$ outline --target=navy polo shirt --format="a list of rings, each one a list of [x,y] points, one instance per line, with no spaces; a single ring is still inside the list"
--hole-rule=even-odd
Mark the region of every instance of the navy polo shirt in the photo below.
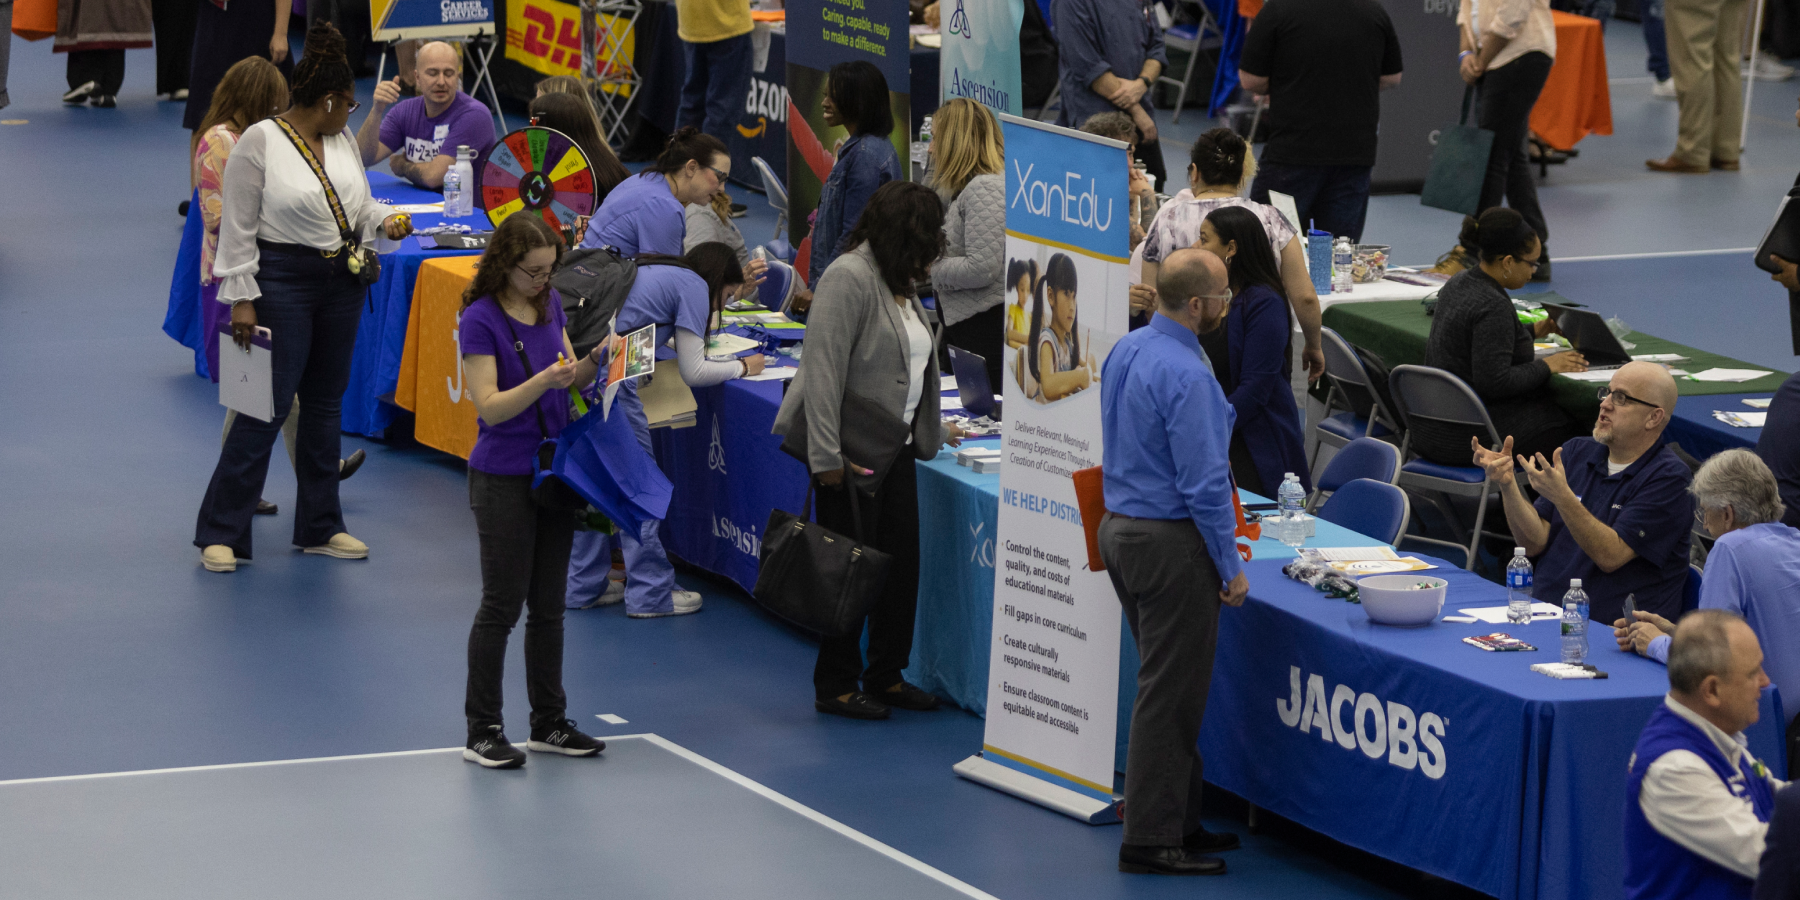
[[[1608,447],[1589,437],[1578,437],[1562,445],[1562,459],[1569,486],[1590,514],[1612,528],[1637,556],[1612,573],[1604,573],[1579,546],[1553,504],[1541,497],[1535,503],[1536,512],[1551,524],[1546,548],[1535,562],[1536,599],[1560,606],[1570,578],[1580,578],[1590,599],[1590,619],[1609,625],[1621,617],[1624,597],[1635,593],[1637,609],[1674,619],[1679,615],[1687,571],[1694,504],[1688,492],[1692,472],[1663,441],[1616,475],[1608,474]]]

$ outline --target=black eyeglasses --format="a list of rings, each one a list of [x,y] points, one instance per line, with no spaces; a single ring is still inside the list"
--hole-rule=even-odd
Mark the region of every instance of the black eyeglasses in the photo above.
[[[717,177],[720,183],[723,184],[728,180],[728,173],[725,171],[710,165],[704,166],[713,172]]]
[[[1610,398],[1615,406],[1634,403],[1651,408],[1660,408],[1657,404],[1637,398],[1631,396],[1623,390],[1612,389],[1609,385],[1598,388],[1596,394],[1597,398],[1603,402]]]
[[[520,273],[525,275],[534,283],[548,280],[553,275],[553,270],[548,269],[540,271],[535,271],[524,268],[522,265],[515,265],[515,267]]]
[[[1541,269],[1544,264],[1542,258],[1535,260],[1527,260],[1520,257],[1513,257],[1515,260],[1528,266],[1531,270],[1534,273]]]

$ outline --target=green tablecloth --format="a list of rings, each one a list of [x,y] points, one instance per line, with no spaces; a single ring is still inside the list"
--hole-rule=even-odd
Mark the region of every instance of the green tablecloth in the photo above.
[[[1323,314],[1323,324],[1337,331],[1346,341],[1378,354],[1388,365],[1423,364],[1432,320],[1419,300],[1344,303],[1332,306]],[[1677,367],[1693,373],[1716,367],[1759,369],[1763,367],[1634,331],[1625,339],[1636,345],[1633,354],[1677,353],[1690,359]],[[1598,416],[1597,384],[1577,381],[1558,375],[1551,378],[1551,386],[1558,403],[1583,423],[1590,423]],[[1681,396],[1774,392],[1789,374],[1777,372],[1752,381],[1739,383],[1701,382],[1678,378],[1677,383]]]

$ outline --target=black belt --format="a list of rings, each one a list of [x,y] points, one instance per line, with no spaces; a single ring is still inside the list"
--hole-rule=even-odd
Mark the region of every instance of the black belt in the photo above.
[[[270,252],[281,254],[299,256],[307,256],[316,255],[320,257],[330,259],[338,257],[346,246],[341,244],[337,249],[326,250],[306,245],[273,242],[257,239],[256,244],[260,252]]]

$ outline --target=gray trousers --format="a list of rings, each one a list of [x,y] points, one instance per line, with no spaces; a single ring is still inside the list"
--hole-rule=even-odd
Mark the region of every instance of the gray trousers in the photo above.
[[[1099,549],[1141,656],[1126,768],[1123,844],[1174,847],[1199,826],[1203,771],[1197,743],[1208,692],[1216,644],[1222,582],[1202,538],[1192,520],[1150,520],[1107,514],[1099,528]]]

